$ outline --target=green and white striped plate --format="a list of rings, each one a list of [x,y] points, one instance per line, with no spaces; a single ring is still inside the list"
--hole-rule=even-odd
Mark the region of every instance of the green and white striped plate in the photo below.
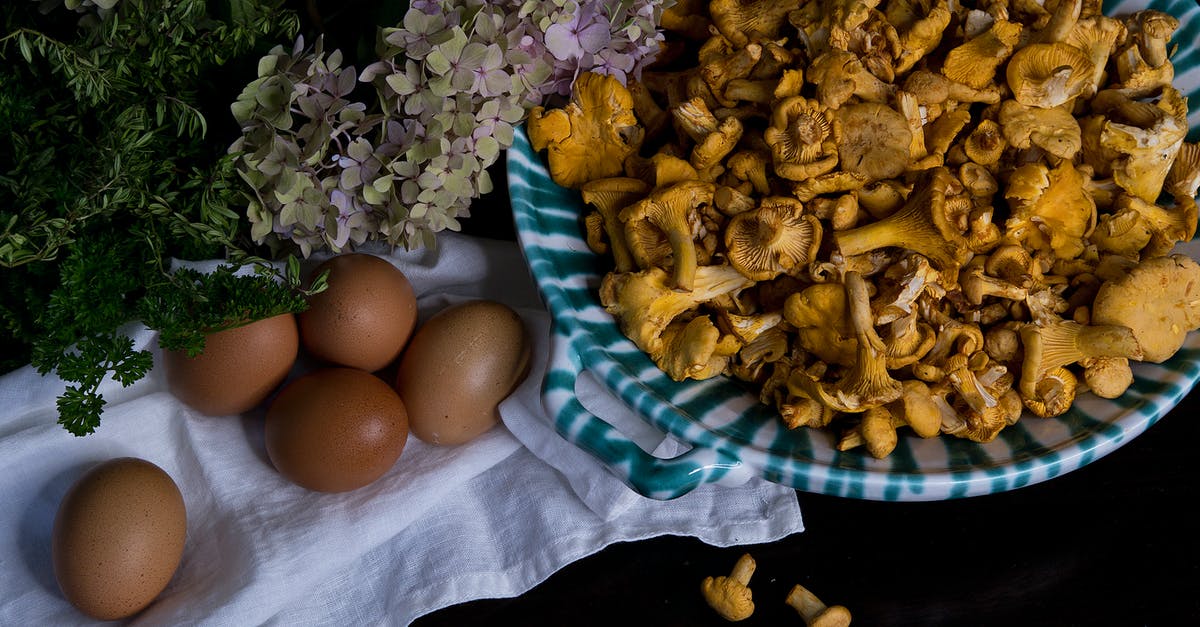
[[[590,452],[636,491],[659,500],[677,497],[707,482],[738,483],[755,476],[806,491],[856,498],[891,501],[940,500],[1002,492],[1054,478],[1100,458],[1143,432],[1180,401],[1200,376],[1200,334],[1192,333],[1183,349],[1166,364],[1136,364],[1134,386],[1121,398],[1111,402],[1086,393],[1066,415],[1053,419],[1028,419],[1004,430],[995,441],[983,445],[947,436],[926,440],[906,435],[891,456],[880,461],[858,451],[837,452],[830,435],[809,429],[785,430],[772,409],[759,404],[754,393],[726,378],[676,383],[665,375],[621,333],[597,300],[601,266],[584,241],[580,220],[582,206],[577,193],[553,184],[539,155],[533,153],[522,128],[507,156],[508,182],[519,242],[553,320],[553,357],[542,390],[549,417],[562,437]],[[653,457],[608,423],[590,414],[575,398],[575,379],[586,369],[650,424],[692,448],[674,458]],[[1148,6],[1179,16],[1181,25],[1174,38],[1177,86],[1191,99],[1191,142],[1200,138],[1200,6],[1193,0],[1131,0],[1108,4],[1108,13],[1115,16]],[[1200,251],[1195,241],[1184,248],[1195,257]]]

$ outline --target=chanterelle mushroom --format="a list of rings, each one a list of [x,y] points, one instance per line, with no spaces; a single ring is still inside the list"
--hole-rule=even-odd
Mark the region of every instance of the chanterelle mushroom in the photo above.
[[[822,228],[819,220],[814,216],[804,213],[804,208],[800,201],[790,197],[769,197],[762,200],[758,209],[735,215],[724,230],[729,263],[754,281],[766,281],[784,273],[798,271],[815,258],[821,239]]]
[[[1053,108],[1072,101],[1090,87],[1094,71],[1091,60],[1082,50],[1065,43],[1031,44],[1014,53],[1007,66],[1008,85],[1016,100],[1026,106],[1046,108]]]
[[[539,106],[531,109],[527,123],[531,145],[535,151],[547,150],[550,174],[557,184],[570,188],[578,188],[585,182],[595,179],[616,176],[622,173],[625,159],[640,148],[645,133],[634,115],[632,94],[616,77],[590,73],[582,73],[574,82],[570,101],[564,108],[547,110]]]
[[[649,354],[651,358],[659,368],[674,380],[696,379],[700,380],[710,378],[722,373],[741,346],[741,342],[734,335],[723,335],[710,318],[702,315],[686,321],[676,320],[667,326],[662,335],[664,346],[662,352]]]
[[[849,257],[880,248],[894,246],[914,251],[930,259],[948,282],[956,279],[958,270],[969,255],[964,234],[950,219],[946,211],[946,198],[952,187],[960,184],[945,167],[937,167],[925,171],[901,209],[884,219],[833,234],[834,241],[843,255]]]
[[[1004,138],[1010,144],[1018,148],[1028,148],[1036,146],[1055,156],[1065,159],[1071,159],[1082,149],[1082,133],[1079,121],[1065,107],[1045,108],[1025,106],[1014,100],[1007,100],[1002,103],[998,118]]]
[[[1069,408],[1074,397],[1049,400],[1041,387],[1044,380],[1055,375],[1062,367],[1090,358],[1109,357],[1139,359],[1144,355],[1130,328],[1114,324],[1084,325],[1068,320],[1060,320],[1046,325],[1028,324],[1021,328],[1020,335],[1024,353],[1019,389],[1024,404],[1039,417],[1057,416]]]
[[[772,114],[770,126],[763,132],[764,140],[771,150],[775,174],[788,180],[801,181],[829,172],[837,166],[838,158],[839,129],[836,125],[833,111],[814,100],[796,96],[786,99],[777,105]]]
[[[837,119],[842,133],[838,147],[839,163],[843,171],[861,174],[869,181],[896,177],[903,173],[909,160],[912,137],[912,132],[904,115],[885,104],[877,102],[864,102],[844,106],[837,110]]]
[[[650,186],[642,180],[626,177],[611,177],[587,182],[581,188],[582,201],[594,209],[585,219],[588,230],[588,245],[597,254],[611,253],[617,272],[628,272],[635,269],[635,264],[625,238],[625,230],[618,217],[622,209],[643,197],[650,190]]]
[[[789,593],[786,599],[786,603],[797,611],[808,627],[848,627],[852,619],[850,611],[845,607],[840,605],[828,606],[822,602],[809,590],[800,584],[796,584]]]
[[[1122,155],[1113,166],[1113,178],[1120,187],[1149,202],[1156,202],[1175,157],[1186,136],[1187,125],[1174,116],[1164,112],[1152,126],[1145,128],[1109,121],[1104,124],[1100,137],[1100,145]]]
[[[755,609],[751,590],[748,585],[756,567],[755,560],[748,554],[744,554],[737,562],[729,576],[705,577],[701,584],[701,591],[706,601],[716,612],[728,621],[739,621],[750,617]]]
[[[708,4],[712,21],[717,30],[736,46],[744,46],[755,40],[773,40],[778,39],[780,31],[787,22],[787,15],[801,4],[798,0],[714,0]]]
[[[647,238],[638,231],[649,228],[655,230],[649,239],[653,240],[661,236],[669,243],[672,254],[672,285],[684,291],[691,289],[698,262],[695,243],[689,214],[702,204],[711,204],[714,188],[711,184],[700,181],[684,181],[652,192],[649,196],[629,205],[619,213],[619,219],[625,226],[625,235],[633,257],[642,268],[654,264],[645,257],[645,248],[638,244]]]
[[[1005,225],[1008,237],[1023,243],[1031,250],[1053,252],[1058,258],[1071,259],[1083,252],[1085,240],[1096,224],[1097,212],[1094,200],[1083,186],[1083,177],[1070,161],[1064,161],[1052,169],[1041,163],[1026,164],[1019,167],[1010,174],[1008,187],[1005,194],[1012,211]]]
[[[983,89],[995,80],[997,68],[1009,58],[1020,39],[1023,28],[1021,24],[1003,19],[996,19],[986,31],[969,39],[948,51],[941,70],[942,74],[954,81],[968,85],[977,89]]]
[[[804,371],[794,372],[786,384],[795,394],[812,398],[839,411],[855,413],[885,404],[900,398],[903,392],[902,384],[891,377],[886,368],[886,348],[874,328],[865,280],[856,272],[847,272],[844,277],[846,292],[847,308],[856,343],[856,353],[854,363],[848,367],[840,380],[832,384],[816,379]]]
[[[1125,326],[1131,329],[1143,353],[1142,360],[1159,364],[1175,354],[1183,344],[1188,332],[1200,328],[1200,264],[1185,255],[1176,254],[1142,261],[1135,266],[1122,278],[1103,282],[1096,296],[1091,312],[1092,324]]]
[[[656,267],[633,273],[608,273],[602,281],[600,288],[600,300],[605,309],[615,317],[622,332],[647,354],[662,353],[664,342],[661,334],[671,322],[680,315],[716,297],[743,289],[754,283],[728,265],[698,267],[693,288],[690,292],[678,291],[668,285],[669,277],[665,271]]]

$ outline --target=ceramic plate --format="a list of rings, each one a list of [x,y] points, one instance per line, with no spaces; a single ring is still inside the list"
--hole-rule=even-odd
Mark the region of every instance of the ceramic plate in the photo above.
[[[831,434],[810,429],[786,430],[772,409],[758,403],[754,391],[723,377],[702,381],[675,382],[666,376],[622,334],[598,301],[601,262],[586,246],[581,229],[582,206],[577,194],[551,182],[541,157],[533,153],[522,130],[507,156],[509,186],[519,242],[553,320],[553,357],[543,388],[545,403],[556,430],[566,439],[592,453],[635,490],[657,499],[675,498],[707,482],[738,483],[754,475],[805,491],[856,498],[891,501],[938,500],[1002,492],[1050,479],[1092,462],[1139,435],[1180,401],[1200,377],[1200,339],[1195,332],[1172,360],[1160,365],[1136,363],[1134,384],[1122,398],[1110,402],[1085,393],[1065,415],[1052,419],[1025,418],[985,445],[947,436],[925,440],[907,435],[889,457],[879,461],[859,451],[837,452]],[[650,456],[610,424],[590,414],[575,398],[575,379],[586,369],[653,426],[690,447],[684,454],[669,458]],[[1176,66],[1176,85],[1191,99],[1190,142],[1200,138],[1200,7],[1192,0],[1108,3],[1107,13],[1117,15],[1148,6],[1180,17],[1181,25],[1173,39],[1179,47],[1172,59]],[[1200,250],[1194,242],[1185,247],[1194,257]]]

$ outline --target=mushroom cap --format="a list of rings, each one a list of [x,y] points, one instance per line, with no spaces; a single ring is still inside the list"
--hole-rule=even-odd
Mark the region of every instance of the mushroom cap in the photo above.
[[[1008,85],[1017,101],[1026,106],[1048,108],[1057,107],[1074,99],[1090,86],[1094,68],[1092,61],[1082,50],[1066,43],[1040,43],[1027,45],[1012,55],[1006,70]]]
[[[864,175],[870,180],[874,180],[897,177],[903,174],[909,161],[912,133],[907,120],[902,114],[885,104],[872,101],[843,106],[837,110],[837,117],[842,133],[838,147],[839,161],[843,170]]]
[[[1195,198],[1200,187],[1200,143],[1185,143],[1181,145],[1165,181],[1167,191],[1177,197]]]
[[[1006,100],[1000,107],[999,121],[1005,140],[1017,148],[1028,148],[1035,145],[1056,156],[1066,159],[1072,159],[1082,148],[1082,132],[1079,122],[1070,111],[1062,107],[1050,108],[1028,107],[1014,100]]]
[[[645,133],[633,111],[633,96],[619,80],[612,76],[587,72],[580,75],[573,84],[571,100],[563,109],[544,110],[539,107],[532,109],[527,122],[531,145],[537,150],[547,148],[549,170],[554,181],[564,187],[575,189],[590,180],[622,174],[625,159],[640,148]]]
[[[819,220],[814,216],[806,214],[800,201],[787,197],[767,197],[761,202],[757,210],[741,213],[731,219],[725,231],[725,242],[730,263],[749,278],[756,281],[770,280],[781,274],[800,269],[815,258],[821,240],[822,228]]]
[[[1174,116],[1164,115],[1152,127],[1144,128],[1108,121],[1102,127],[1099,140],[1102,147],[1116,151],[1123,156],[1113,166],[1113,178],[1120,187],[1148,202],[1154,203],[1160,194],[1178,150],[1183,143],[1187,132],[1187,124],[1181,124]]]
[[[1076,257],[1083,252],[1086,237],[1092,233],[1097,220],[1097,208],[1094,200],[1083,184],[1084,177],[1070,162],[1065,160],[1056,167],[1050,168],[1040,163],[1022,165],[1012,172],[1005,195],[1013,211],[1005,224],[1009,235],[1036,249],[1053,251],[1058,258],[1068,259]]]
[[[1200,264],[1185,255],[1175,254],[1141,261],[1122,278],[1105,281],[1098,290],[1092,309],[1092,324],[1125,325],[1131,329],[1143,353],[1143,361],[1160,363],[1171,357],[1184,343],[1187,333],[1200,327]]]
[[[889,404],[888,409],[897,417],[902,419],[919,437],[930,438],[940,434],[941,416],[940,411],[927,384],[917,379],[907,379],[902,381],[903,391],[901,398]]]
[[[837,605],[828,607],[828,608],[817,616],[809,623],[809,627],[848,627],[851,622],[851,613],[845,606]]]
[[[764,140],[771,150],[776,174],[786,179],[800,181],[828,172],[837,166],[837,160],[827,148],[830,141],[838,141],[833,111],[816,101],[798,95],[786,99],[777,105],[773,112],[770,126],[762,132]]]
[[[731,357],[742,345],[735,336],[722,334],[709,317],[701,315],[687,320],[675,320],[666,327],[661,336],[664,341],[662,351],[650,355],[653,361],[674,380],[696,379],[700,380],[713,377],[723,372]]]
[[[702,582],[702,592],[708,604],[720,615],[728,621],[738,621],[743,620],[751,616],[754,610],[754,605],[751,589],[730,578],[723,577],[706,577]]]
[[[998,66],[1010,57],[1014,48],[1019,41],[1024,28],[1020,23],[1003,19],[995,19],[987,30],[950,50],[947,54],[941,69],[941,73],[952,80],[978,89],[982,89],[993,83]]]

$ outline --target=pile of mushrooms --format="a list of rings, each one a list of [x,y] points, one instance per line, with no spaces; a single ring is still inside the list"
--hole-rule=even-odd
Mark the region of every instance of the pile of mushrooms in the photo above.
[[[581,74],[565,107],[533,109],[527,125],[534,150],[546,150],[552,179],[583,194],[588,245],[613,263],[600,287],[601,302],[631,339],[675,380],[730,376],[751,384],[789,427],[832,428],[842,450],[861,446],[880,459],[895,449],[900,428],[925,438],[945,434],[985,443],[1023,416],[1061,416],[1084,391],[1115,399],[1132,384],[1131,361],[1163,362],[1180,349],[1188,332],[1200,327],[1200,265],[1173,249],[1196,234],[1200,146],[1187,142],[1186,101],[1172,83],[1170,38],[1179,22],[1161,11],[1145,10],[1123,17],[1104,16],[1097,0],[949,2],[945,0],[679,0],[661,18],[668,35],[656,66],[625,86],[612,76]]]

